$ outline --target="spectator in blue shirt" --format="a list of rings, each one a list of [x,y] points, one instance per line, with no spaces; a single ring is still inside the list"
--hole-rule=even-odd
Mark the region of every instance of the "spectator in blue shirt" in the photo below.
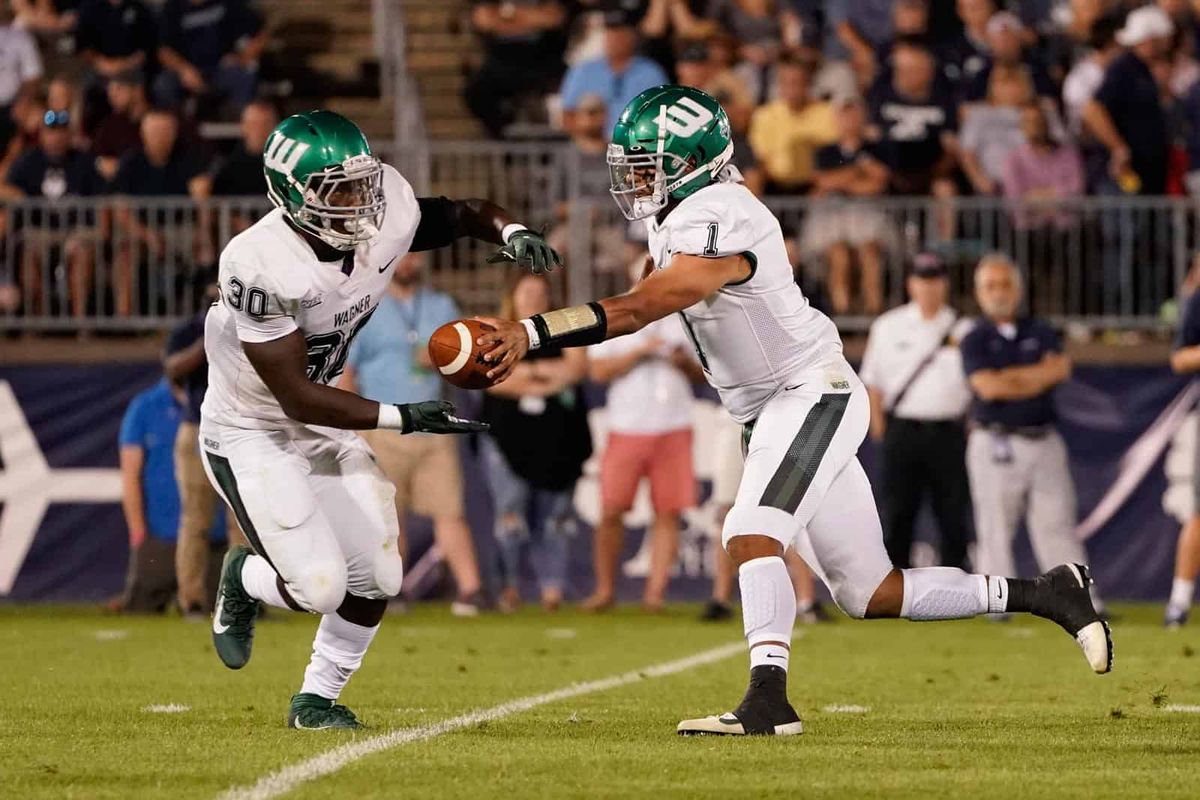
[[[411,403],[438,397],[444,387],[428,355],[428,341],[437,328],[462,316],[451,296],[422,285],[426,262],[423,253],[409,253],[398,262],[388,291],[351,346],[341,386],[378,402]],[[395,505],[400,524],[400,552],[405,555],[405,521],[408,511],[432,518],[436,541],[453,574],[459,592],[451,610],[459,616],[473,616],[479,610],[481,582],[472,538],[465,517],[458,443],[450,437],[421,434],[401,435],[394,431],[376,430],[362,432],[381,468],[396,487]]]
[[[122,484],[122,505],[128,529],[131,555],[126,588],[121,603],[122,610],[144,612],[163,612],[176,592],[175,553],[181,508],[174,461],[175,442],[182,417],[182,395],[164,378],[135,397],[126,410],[119,433],[119,453]],[[219,556],[225,545],[223,508],[210,509],[205,529],[205,546]],[[205,577],[209,595],[215,594],[216,570]]]
[[[1070,377],[1071,365],[1056,332],[1040,319],[1019,316],[1023,289],[1020,271],[1005,255],[986,255],[975,271],[975,290],[983,316],[961,343],[963,367],[975,397],[971,413],[972,431],[968,438],[967,467],[975,515],[977,543],[975,570],[988,574],[1017,574],[1012,545],[1021,516],[1025,516],[1035,557],[1043,572],[1063,563],[1087,564],[1083,545],[1073,536],[1076,519],[1075,491],[1064,442],[1055,427],[1054,388]]]
[[[608,108],[606,130],[610,133],[626,104],[644,90],[668,83],[668,77],[656,62],[638,55],[639,36],[636,27],[636,17],[625,9],[618,7],[605,11],[604,52],[603,57],[575,64],[567,73],[563,81],[561,93],[565,129],[572,129],[574,112],[578,109],[581,99],[592,93],[604,98]]]

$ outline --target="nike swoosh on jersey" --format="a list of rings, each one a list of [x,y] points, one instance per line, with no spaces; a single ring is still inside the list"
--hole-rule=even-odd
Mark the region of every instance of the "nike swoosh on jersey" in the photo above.
[[[392,259],[387,262],[383,267],[379,268],[378,272],[381,274],[387,270],[396,259],[398,257],[393,255]]]
[[[223,594],[218,596],[216,605],[214,609],[212,631],[218,635],[223,634],[227,631],[229,626],[222,623],[221,619],[223,608]]]

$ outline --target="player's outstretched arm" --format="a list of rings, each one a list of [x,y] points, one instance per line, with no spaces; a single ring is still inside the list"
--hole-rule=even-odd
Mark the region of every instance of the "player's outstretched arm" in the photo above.
[[[488,260],[489,264],[509,260],[538,274],[563,266],[561,257],[546,241],[540,233],[530,230],[504,209],[488,200],[480,199],[453,200],[443,197],[426,197],[417,200],[421,216],[411,247],[412,251],[432,250],[447,246],[460,238],[468,237],[502,245]]]
[[[585,346],[637,331],[654,321],[692,306],[729,284],[747,278],[752,271],[749,262],[740,255],[713,258],[677,253],[667,268],[653,272],[624,294],[579,306],[554,311],[518,321],[478,318],[496,329],[477,339],[485,361],[496,364],[487,375],[497,382],[504,380],[517,362],[531,349],[552,345],[563,347]]]
[[[402,432],[461,433],[488,430],[487,424],[456,418],[452,404],[436,401],[402,405],[381,404],[344,390],[310,381],[307,374],[307,347],[303,334],[298,330],[279,338],[265,342],[241,342],[249,361],[288,417],[300,423],[352,430],[391,428]]]

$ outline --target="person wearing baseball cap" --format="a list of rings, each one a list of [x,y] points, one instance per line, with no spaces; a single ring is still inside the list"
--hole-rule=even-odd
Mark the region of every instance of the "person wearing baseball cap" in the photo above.
[[[1114,183],[1132,186],[1131,176],[1136,176],[1142,194],[1161,195],[1165,189],[1169,138],[1166,118],[1160,100],[1160,93],[1150,66],[1167,55],[1174,26],[1167,14],[1156,6],[1144,6],[1131,12],[1116,36],[1117,43],[1128,49],[1109,65],[1102,83],[1084,110],[1083,118],[1088,129],[1108,149],[1110,160],[1110,175]]]
[[[906,283],[910,302],[884,314],[872,324],[860,372],[871,399],[871,436],[882,443],[883,459],[885,545],[896,568],[910,567],[916,517],[925,498],[929,499],[940,535],[941,565],[963,568],[966,556],[970,493],[965,463],[966,441],[964,419],[971,397],[957,344],[969,327],[948,304],[948,270],[939,256],[929,252],[916,254],[910,262]]]
[[[1171,138],[1159,88],[1152,67],[1168,55],[1174,26],[1167,14],[1156,6],[1145,6],[1131,12],[1116,35],[1117,42],[1127,49],[1109,64],[1101,84],[1083,110],[1083,120],[1086,128],[1105,149],[1108,156],[1108,174],[1102,176],[1094,191],[1102,195],[1125,196],[1130,194],[1163,195],[1166,189]],[[1103,308],[1112,312],[1129,292],[1134,270],[1134,254],[1140,246],[1155,247],[1150,232],[1126,209],[1117,209],[1101,216]]]

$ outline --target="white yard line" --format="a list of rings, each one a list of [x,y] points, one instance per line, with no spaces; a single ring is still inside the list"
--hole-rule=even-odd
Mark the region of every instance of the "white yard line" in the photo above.
[[[865,714],[870,711],[870,707],[861,705],[847,704],[834,704],[827,705],[821,710],[825,713],[833,714],[837,713],[846,714]]]
[[[550,703],[633,684],[648,678],[664,677],[723,660],[739,653],[745,653],[745,642],[736,642],[703,651],[682,659],[658,664],[597,680],[573,684],[547,693],[520,698],[488,708],[477,709],[449,719],[413,728],[400,729],[345,744],[267,775],[251,785],[233,787],[221,794],[218,800],[265,800],[281,796],[305,783],[335,772],[370,755],[406,744],[430,739],[485,722],[494,721]]]
[[[1163,707],[1165,712],[1200,714],[1200,705],[1169,704]]]
[[[190,707],[186,705],[173,703],[171,704],[156,704],[143,707],[142,711],[146,713],[181,713],[189,711]]]

